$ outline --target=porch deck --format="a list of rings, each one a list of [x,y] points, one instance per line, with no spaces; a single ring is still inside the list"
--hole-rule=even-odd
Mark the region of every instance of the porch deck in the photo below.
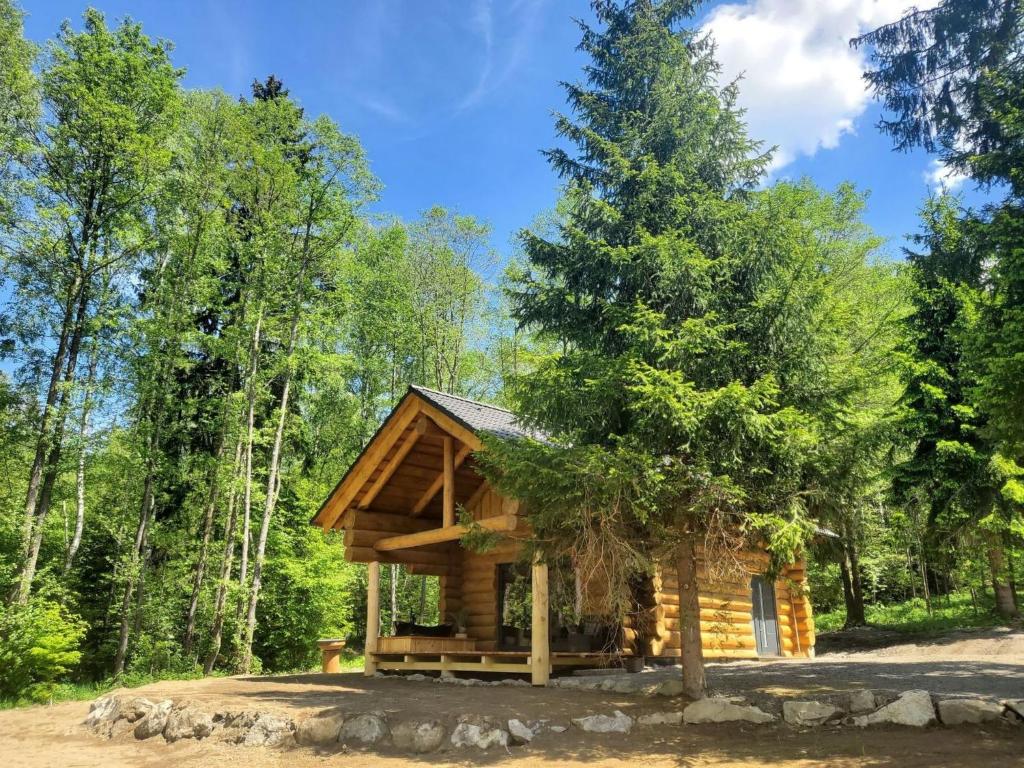
[[[370,654],[376,669],[394,671],[439,672],[443,674],[459,672],[530,674],[534,671],[529,650],[513,651],[468,650],[450,651],[432,651],[428,649],[411,652],[374,652]],[[550,672],[559,667],[608,667],[619,659],[621,655],[597,652],[583,653],[555,652],[550,654]]]

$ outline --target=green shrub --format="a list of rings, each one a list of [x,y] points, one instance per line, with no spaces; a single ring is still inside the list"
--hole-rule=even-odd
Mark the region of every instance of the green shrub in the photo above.
[[[65,611],[59,603],[46,598],[34,597],[28,604],[0,607],[0,698],[11,700],[26,699],[37,701],[46,701],[55,689],[58,680],[78,664],[81,654],[79,647],[86,630],[86,625],[80,618]]]

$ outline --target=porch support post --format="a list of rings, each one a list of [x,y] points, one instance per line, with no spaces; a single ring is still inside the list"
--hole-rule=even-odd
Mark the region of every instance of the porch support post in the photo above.
[[[374,657],[377,647],[380,625],[380,596],[379,592],[380,574],[380,562],[372,561],[367,564],[368,571],[366,636],[364,648],[364,676],[374,676],[377,670],[377,664]]]
[[[454,475],[454,441],[452,437],[446,435],[443,439],[443,527],[449,527],[455,525],[455,498]]]
[[[532,616],[531,639],[531,669],[532,685],[537,686],[545,686],[549,679],[551,663],[549,647],[549,631],[548,624],[549,608],[548,585],[548,565],[535,558],[532,568]]]

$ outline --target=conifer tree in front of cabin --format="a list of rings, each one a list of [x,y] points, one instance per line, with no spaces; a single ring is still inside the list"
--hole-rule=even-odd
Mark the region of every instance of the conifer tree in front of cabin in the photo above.
[[[808,321],[814,302],[790,301],[788,288],[814,271],[786,227],[774,226],[772,205],[758,206],[758,191],[770,159],[746,133],[735,84],[720,88],[712,42],[684,26],[700,4],[684,0],[594,1],[597,26],[582,24],[586,83],[565,85],[576,120],[560,115],[556,129],[576,149],[547,151],[548,160],[566,183],[567,214],[554,239],[523,233],[527,264],[512,289],[513,313],[520,324],[559,344],[559,351],[515,383],[518,410],[528,424],[545,430],[550,441],[490,442],[481,457],[487,475],[503,494],[523,500],[536,534],[534,555],[552,562],[569,557],[583,581],[608,583],[614,607],[621,615],[629,601],[629,581],[638,571],[652,573],[654,557],[676,565],[679,573],[682,671],[686,695],[702,697],[705,686],[697,579],[700,552],[709,571],[738,558],[729,556],[752,544],[766,544],[778,563],[792,557],[807,533],[801,463],[815,442],[814,422],[790,384],[815,351]]]

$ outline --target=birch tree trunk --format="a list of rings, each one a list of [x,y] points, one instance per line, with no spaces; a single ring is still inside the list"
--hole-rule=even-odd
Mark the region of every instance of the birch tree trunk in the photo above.
[[[84,390],[79,425],[79,451],[76,472],[76,515],[75,528],[70,542],[67,548],[63,570],[65,576],[69,573],[80,545],[84,529],[85,511],[85,465],[89,432],[89,424],[92,402],[92,390],[95,384],[99,353],[98,343],[94,343],[89,357],[87,377]]]
[[[282,444],[288,409],[289,397],[292,378],[292,360],[297,338],[301,303],[297,300],[291,321],[288,344],[285,356],[286,369],[279,406],[279,415],[273,443],[268,471],[266,494],[255,558],[246,619],[244,641],[240,667],[242,673],[247,675],[251,667],[252,648],[256,619],[256,611],[260,593],[267,538],[272,516],[276,505]],[[304,277],[304,267],[299,276],[300,287]]]

